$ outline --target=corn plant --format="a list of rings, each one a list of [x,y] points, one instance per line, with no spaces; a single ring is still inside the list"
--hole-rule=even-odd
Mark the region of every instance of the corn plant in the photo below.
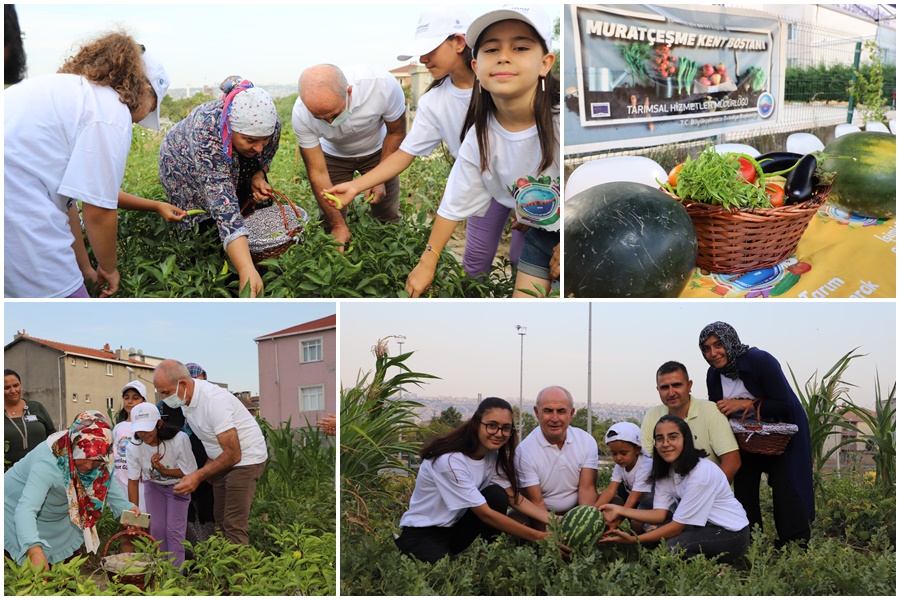
[[[437,378],[432,375],[412,372],[405,363],[414,352],[392,356],[388,354],[386,341],[382,339],[372,348],[376,358],[375,370],[361,374],[354,387],[342,390],[340,424],[342,509],[347,520],[367,527],[368,505],[374,501],[391,503],[393,495],[383,487],[383,473],[390,470],[405,472],[409,470],[398,457],[403,453],[411,454],[415,451],[414,436],[417,426],[414,421],[416,409],[421,407],[421,403],[401,397],[403,389],[412,385],[421,385],[425,379]],[[400,369],[398,374],[389,377],[388,370]]]
[[[860,421],[866,424],[868,432],[859,427],[853,427],[874,451],[875,473],[875,484],[881,493],[893,496],[896,486],[896,381],[885,399],[882,395],[879,379],[876,372],[876,384],[875,415],[851,403],[849,410],[859,417]]]
[[[307,422],[306,427],[292,428],[290,418],[277,428],[272,427],[265,419],[257,419],[267,443],[269,456],[265,472],[259,484],[263,487],[272,486],[278,488],[285,497],[292,497],[301,491],[295,484],[301,477],[309,477],[312,481],[330,486],[334,479],[335,461],[335,448],[323,438],[319,429]]]
[[[844,382],[841,378],[853,359],[864,355],[853,353],[859,348],[854,348],[839,359],[819,381],[817,370],[808,380],[803,388],[799,385],[793,371],[789,368],[798,396],[806,412],[809,428],[814,471],[817,482],[817,486],[821,487],[821,475],[823,467],[829,458],[843,446],[858,441],[851,438],[842,440],[826,451],[825,446],[829,436],[840,433],[845,428],[853,428],[846,420],[843,414],[845,409],[839,406],[840,402],[850,403],[847,393],[851,384]]]

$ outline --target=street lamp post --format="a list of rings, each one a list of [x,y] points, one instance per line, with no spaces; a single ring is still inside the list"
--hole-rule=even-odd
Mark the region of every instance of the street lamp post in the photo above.
[[[397,342],[399,347],[399,355],[402,355],[402,347],[407,337],[403,335],[391,335]],[[403,390],[401,386],[399,390],[398,400],[401,400],[403,395]]]
[[[523,435],[523,383],[524,361],[524,338],[527,332],[527,327],[520,325],[516,325],[516,329],[520,338],[520,382],[519,405],[519,420],[518,427],[519,435]]]

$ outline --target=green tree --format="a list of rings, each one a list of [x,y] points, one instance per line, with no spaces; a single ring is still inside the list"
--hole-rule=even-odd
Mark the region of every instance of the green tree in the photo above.
[[[877,122],[882,123],[886,122],[886,113],[884,93],[884,75],[880,49],[873,40],[867,40],[864,47],[868,50],[872,66],[868,74],[858,71],[854,71],[855,79],[850,81],[849,92],[862,107],[863,122]]]
[[[451,406],[446,409],[435,419],[431,422],[437,421],[448,425],[451,429],[457,427],[463,422],[463,415],[453,406]]]
[[[517,430],[518,438],[520,441],[526,437],[531,431],[535,429],[538,425],[531,406],[524,406],[522,425],[521,429],[519,429],[519,410],[518,406],[513,406],[513,423]]]

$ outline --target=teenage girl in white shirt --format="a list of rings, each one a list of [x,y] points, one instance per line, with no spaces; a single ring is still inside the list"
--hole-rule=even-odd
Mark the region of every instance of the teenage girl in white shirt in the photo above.
[[[750,542],[749,522],[742,506],[736,499],[723,472],[711,461],[705,458],[705,451],[694,447],[693,436],[687,423],[679,417],[667,414],[660,418],[654,429],[653,465],[649,479],[656,483],[653,510],[628,509],[614,504],[606,504],[600,507],[607,522],[625,518],[636,519],[645,523],[664,523],[671,505],[677,503],[672,520],[651,531],[635,535],[616,529],[609,531],[601,541],[628,544],[656,542],[664,538],[670,549],[680,545],[687,558],[700,554],[711,558],[721,555],[723,560],[731,562],[743,554]]]
[[[396,543],[401,552],[427,562],[435,562],[446,556],[454,557],[468,547],[479,536],[491,539],[502,531],[532,542],[544,538],[550,534],[528,528],[505,515],[509,506],[535,519],[546,523],[548,515],[527,500],[520,492],[518,478],[514,465],[516,440],[512,409],[507,401],[497,398],[486,398],[479,405],[471,419],[448,434],[433,439],[422,448],[420,455],[423,460],[418,474],[409,509],[401,518],[400,525],[402,532]]]

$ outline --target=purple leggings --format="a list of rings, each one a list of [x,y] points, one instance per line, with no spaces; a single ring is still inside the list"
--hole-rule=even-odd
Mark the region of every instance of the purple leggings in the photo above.
[[[83,283],[80,288],[66,298],[90,298],[85,285]]]
[[[185,539],[188,509],[190,504],[191,495],[174,494],[172,485],[162,485],[149,481],[143,482],[147,512],[151,515],[150,533],[160,543],[159,547],[161,551],[174,554],[171,559],[174,565],[180,566],[185,558],[185,548],[182,543]]]
[[[467,218],[466,227],[466,240],[463,261],[464,270],[469,277],[476,277],[489,272],[495,258],[501,237],[512,209],[506,207],[492,198],[486,215]],[[509,259],[513,265],[517,265],[524,243],[524,232],[513,229],[511,238]]]

